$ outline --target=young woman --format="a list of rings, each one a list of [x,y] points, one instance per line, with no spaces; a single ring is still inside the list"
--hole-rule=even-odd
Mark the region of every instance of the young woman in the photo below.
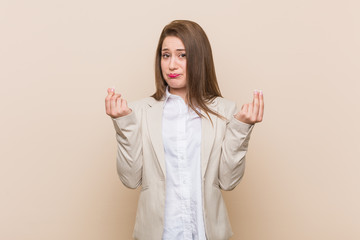
[[[234,102],[222,98],[217,82],[210,44],[204,30],[193,21],[177,20],[165,26],[161,34],[156,52],[155,75],[156,91],[152,96],[130,104],[112,89],[108,89],[106,100],[106,112],[112,119],[116,131],[117,147],[117,168],[119,176],[124,185],[130,188],[142,187],[139,199],[135,226],[133,235],[135,239],[146,240],[191,240],[195,239],[222,240],[229,239],[232,233],[225,204],[220,190],[233,190],[244,174],[245,160],[250,135],[255,123],[262,121],[264,105],[262,91],[254,91],[253,102],[245,104],[238,113]]]

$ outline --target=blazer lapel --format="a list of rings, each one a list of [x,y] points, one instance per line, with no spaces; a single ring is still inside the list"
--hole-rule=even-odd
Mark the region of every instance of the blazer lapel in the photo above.
[[[157,101],[152,104],[151,105],[150,103],[151,107],[148,112],[147,116],[147,120],[149,135],[160,166],[165,178],[166,176],[165,161],[162,134],[162,127],[163,105],[164,101]]]
[[[149,135],[160,166],[165,178],[166,178],[165,160],[162,133],[163,101],[157,101],[150,104],[151,108],[149,110],[147,114],[147,120]],[[215,132],[217,121],[217,117],[211,114],[209,114],[212,120],[212,122],[206,117],[202,118],[201,141],[201,161],[202,177],[204,177],[208,163],[210,155],[214,142],[215,136]],[[210,105],[209,103],[209,108],[217,112],[217,103],[216,98]]]
[[[215,136],[215,132],[217,121],[217,117],[211,114],[209,114],[212,120],[212,124],[211,121],[207,118],[203,117],[201,125],[202,124],[201,153],[201,161],[202,177],[204,178],[210,155],[214,142]],[[209,103],[209,108],[216,112],[217,112],[217,104],[216,98],[210,105]]]

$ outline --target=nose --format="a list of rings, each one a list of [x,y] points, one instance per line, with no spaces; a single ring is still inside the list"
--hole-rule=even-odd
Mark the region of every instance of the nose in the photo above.
[[[175,59],[175,57],[171,57],[170,59],[169,66],[169,70],[172,70],[177,69],[176,57]]]

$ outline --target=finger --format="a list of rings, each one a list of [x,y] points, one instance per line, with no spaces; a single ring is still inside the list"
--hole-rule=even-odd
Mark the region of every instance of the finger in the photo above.
[[[250,104],[244,104],[242,107],[242,112],[246,114],[248,112],[248,108],[249,106],[248,105]]]
[[[110,110],[111,104],[110,100],[113,95],[115,91],[115,89],[113,88],[108,88],[107,90],[108,94],[105,99],[105,105],[107,114],[108,113],[110,113]]]
[[[258,116],[259,110],[259,91],[257,90],[254,91],[253,107],[253,112],[252,114],[255,119],[256,120]]]
[[[113,88],[108,88],[107,91],[109,93],[114,93],[115,91],[115,89]]]
[[[106,98],[111,98],[111,95],[112,97],[114,93],[115,95],[115,89],[113,88],[108,88],[107,90],[108,94]]]
[[[119,110],[121,115],[125,115],[123,114],[126,113],[126,109],[124,107],[125,103],[124,105],[124,99],[122,98],[121,97],[119,103],[118,108]]]
[[[131,113],[132,110],[128,107],[127,101],[125,99],[121,98],[121,115],[124,116],[129,115],[127,114]]]
[[[126,110],[127,110],[128,106],[127,105],[127,101],[126,100],[122,98],[121,101],[121,109]]]
[[[115,113],[117,108],[116,107],[116,102],[118,98],[120,98],[121,95],[119,94],[114,94],[111,98],[111,112],[114,113]]]
[[[250,103],[248,105],[248,112],[247,110],[248,116],[251,116],[253,112],[253,108],[254,102]]]
[[[261,103],[259,103],[260,105],[258,117],[259,121],[262,121],[263,117],[264,109],[264,100],[263,93],[264,92],[260,91],[260,97],[259,101]]]
[[[116,108],[120,113],[121,109],[121,107],[122,103],[121,105],[122,99],[121,97],[120,97],[116,99]]]

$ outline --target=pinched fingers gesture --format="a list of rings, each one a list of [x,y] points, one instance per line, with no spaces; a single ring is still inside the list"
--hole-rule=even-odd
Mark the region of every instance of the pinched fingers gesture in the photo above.
[[[259,91],[255,90],[254,93],[253,97],[253,101],[252,103],[244,104],[241,109],[235,116],[239,121],[249,124],[254,124],[262,121],[263,117],[264,107],[264,100],[262,91]]]
[[[114,88],[110,88],[106,91],[108,91],[108,95],[106,96],[105,101],[106,114],[113,118],[116,118],[128,115],[130,112],[131,114],[131,109],[128,107],[127,102],[125,99],[121,98],[121,94],[116,94]]]

